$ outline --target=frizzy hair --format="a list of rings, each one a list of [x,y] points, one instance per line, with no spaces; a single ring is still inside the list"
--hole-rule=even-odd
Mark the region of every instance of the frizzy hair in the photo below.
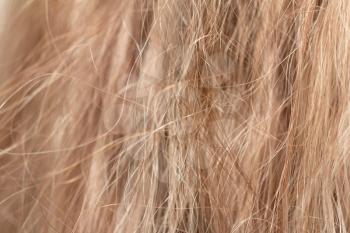
[[[350,0],[344,0],[69,0],[42,0],[12,1],[2,2],[0,52],[0,232],[70,233],[193,232],[203,233],[304,232],[350,232]]]

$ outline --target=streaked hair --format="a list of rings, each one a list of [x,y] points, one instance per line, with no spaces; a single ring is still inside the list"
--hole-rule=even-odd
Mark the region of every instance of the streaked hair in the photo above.
[[[51,0],[2,0],[0,51],[0,224],[2,232],[73,233],[189,232],[194,233],[313,232],[350,232],[350,0],[88,0],[55,1]]]

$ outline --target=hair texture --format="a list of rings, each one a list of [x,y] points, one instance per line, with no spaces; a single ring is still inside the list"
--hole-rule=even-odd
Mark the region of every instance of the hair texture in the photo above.
[[[0,231],[6,233],[20,232],[27,233],[130,233],[137,232],[246,233],[261,232],[265,233],[350,232],[350,0],[68,0],[2,0],[0,52]]]

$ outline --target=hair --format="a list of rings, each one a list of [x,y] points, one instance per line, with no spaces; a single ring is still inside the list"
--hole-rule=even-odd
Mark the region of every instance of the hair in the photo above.
[[[9,1],[2,1],[0,52],[0,225],[3,232],[69,233],[194,232],[208,233],[261,232],[350,232],[350,0],[342,0],[87,0],[53,1],[45,0]]]

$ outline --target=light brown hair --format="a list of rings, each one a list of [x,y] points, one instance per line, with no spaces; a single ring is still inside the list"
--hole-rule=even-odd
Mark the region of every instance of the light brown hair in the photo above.
[[[3,1],[0,48],[0,232],[70,233],[165,232],[232,232],[350,232],[350,0],[68,0],[43,0],[11,1]]]

